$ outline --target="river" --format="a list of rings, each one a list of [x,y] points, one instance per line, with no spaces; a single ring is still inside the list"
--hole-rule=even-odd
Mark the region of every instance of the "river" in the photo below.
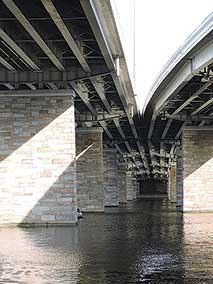
[[[150,284],[168,284],[172,283],[183,284],[213,284],[213,214],[183,214],[170,207],[165,199],[141,199],[116,208],[108,208],[105,214],[98,213],[88,214],[81,219],[78,226],[74,227],[38,228],[0,228],[0,283],[7,283],[52,284],[56,283],[83,284],[137,284],[141,283]]]

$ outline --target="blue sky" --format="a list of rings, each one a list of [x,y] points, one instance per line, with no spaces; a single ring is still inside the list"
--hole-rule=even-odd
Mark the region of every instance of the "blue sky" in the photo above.
[[[133,34],[134,20],[133,22],[134,1],[135,1],[136,11],[136,66],[135,64],[136,80],[135,84],[136,88],[137,100],[139,103],[141,109],[142,109],[144,101],[155,78],[163,66],[183,42],[204,19],[206,17],[213,11],[213,0],[178,0],[180,1],[164,0],[158,1],[158,0],[111,0],[118,21],[119,29],[128,64],[131,77],[133,77]]]

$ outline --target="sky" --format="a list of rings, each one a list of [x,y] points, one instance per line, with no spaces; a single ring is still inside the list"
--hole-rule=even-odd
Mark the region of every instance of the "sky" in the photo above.
[[[135,71],[135,78],[134,82],[136,98],[139,105],[139,109],[142,110],[144,101],[157,75],[165,64],[185,40],[201,23],[213,10],[213,0],[161,0],[111,0],[120,34],[129,70],[130,75],[134,80],[134,69]],[[134,31],[134,1],[136,9],[135,18],[135,69],[134,66]]]

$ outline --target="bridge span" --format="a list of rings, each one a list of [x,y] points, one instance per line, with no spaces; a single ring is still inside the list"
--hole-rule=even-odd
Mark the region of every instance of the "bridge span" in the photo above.
[[[212,128],[211,112],[212,102],[212,28],[213,18],[212,13],[173,57],[156,82],[146,103],[144,117],[139,115],[133,90],[124,54],[112,10],[109,0],[53,0],[1,0],[0,5],[0,163],[0,224],[40,224],[68,225],[77,223],[77,207],[86,212],[104,212],[105,206],[115,206],[136,198],[144,181],[151,180],[165,183],[169,180],[169,195],[171,201],[178,200],[178,206],[183,206],[184,172],[178,169],[181,174],[176,175],[176,163],[183,164],[190,160],[189,171],[185,174],[194,180],[194,172],[197,181],[197,170],[201,166],[201,176],[209,176],[212,170]],[[212,197],[211,182],[204,179],[206,185],[201,196]],[[194,148],[189,152],[189,145],[196,145],[201,158],[195,159],[199,163],[194,163]],[[204,210],[213,208],[212,203],[206,207],[189,207],[193,209]],[[187,155],[177,154],[186,151]],[[181,186],[176,191],[176,184]],[[189,177],[186,182],[192,183]],[[198,185],[204,180],[199,179]],[[190,168],[192,163],[196,168]]]
[[[212,166],[213,146],[213,97],[213,13],[211,13],[191,35],[186,40],[164,67],[154,83],[152,88],[148,96],[144,107],[145,119],[145,129],[144,133],[148,141],[146,150],[147,150],[149,164],[151,171],[151,176],[155,178],[168,178],[170,201],[175,203],[185,211],[213,211],[212,193],[213,194]]]

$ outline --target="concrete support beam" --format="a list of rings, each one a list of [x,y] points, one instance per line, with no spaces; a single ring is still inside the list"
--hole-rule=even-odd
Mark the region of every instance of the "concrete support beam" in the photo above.
[[[183,204],[183,211],[187,212],[188,211],[205,211],[203,212],[213,211],[213,142],[213,128],[207,127],[184,127],[182,137],[183,159],[183,197],[184,195]]]
[[[0,178],[1,182],[0,191],[0,225],[69,225],[77,223],[76,165],[75,160],[75,132],[74,109],[74,98],[65,96],[56,97],[11,97],[0,98],[0,131],[1,135],[0,142]]]
[[[102,129],[98,127],[96,128],[90,127],[92,128],[76,128],[76,150],[77,154],[76,158],[77,178],[77,186],[78,206],[82,211],[87,212],[104,212],[104,179],[103,156],[103,150]]]
[[[117,206],[119,205],[118,194],[118,168],[117,153],[117,149],[115,148],[106,148],[108,149],[104,149],[104,205],[107,206]]]

